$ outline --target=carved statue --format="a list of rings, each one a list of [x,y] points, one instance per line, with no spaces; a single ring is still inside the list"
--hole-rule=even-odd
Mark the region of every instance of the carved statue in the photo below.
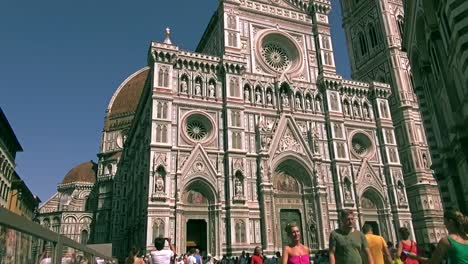
[[[267,100],[267,104],[270,105],[272,104],[272,95],[270,91],[268,91],[266,95]]]
[[[318,135],[318,132],[316,127],[315,126],[312,130],[312,137],[313,149],[314,153],[319,153]]]
[[[363,114],[364,118],[369,118],[369,113],[368,108],[369,107],[365,106],[363,108]]]
[[[347,103],[344,104],[345,111],[345,115],[350,115],[350,111],[349,104]]]
[[[209,86],[209,97],[211,97],[211,98],[215,97],[215,88],[214,84],[211,83]]]
[[[406,203],[405,200],[404,194],[403,187],[400,183],[397,188],[397,198],[399,202],[400,205]]]
[[[283,93],[281,94],[283,107],[287,107],[289,106],[289,102],[288,95],[285,93]]]
[[[256,94],[256,102],[257,104],[261,104],[262,102],[261,97],[261,93],[258,89],[255,94]]]
[[[331,96],[331,108],[335,110],[338,109],[338,103],[337,98],[335,93],[332,93]]]
[[[352,200],[351,189],[351,185],[347,180],[345,183],[344,194],[345,201],[346,200]]]
[[[310,110],[311,109],[311,105],[309,97],[308,99],[307,97],[305,101],[306,105],[306,110]]]
[[[156,178],[156,192],[164,192],[164,180],[162,176],[158,175]]]
[[[250,93],[249,89],[245,89],[244,92],[244,99],[246,102],[250,102]]]
[[[195,88],[195,95],[201,96],[201,84],[197,82],[196,81]]]
[[[353,104],[353,114],[355,117],[359,117],[360,116],[359,113],[358,105],[357,104]]]
[[[316,98],[316,112],[321,112],[321,99],[318,95]]]
[[[300,110],[302,108],[301,103],[300,97],[298,95],[295,100],[295,103],[296,109]]]
[[[183,93],[187,93],[188,91],[187,83],[186,81],[182,81],[181,86],[181,92]]]
[[[239,177],[235,177],[234,183],[235,187],[235,196],[239,197],[242,196],[243,196],[243,192],[242,183]]]

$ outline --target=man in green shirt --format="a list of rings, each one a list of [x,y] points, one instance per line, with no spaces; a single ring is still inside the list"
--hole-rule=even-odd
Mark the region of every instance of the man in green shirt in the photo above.
[[[361,232],[354,230],[355,223],[353,211],[344,208],[340,213],[341,226],[330,234],[329,241],[329,264],[361,264],[363,263],[374,264],[365,236]]]

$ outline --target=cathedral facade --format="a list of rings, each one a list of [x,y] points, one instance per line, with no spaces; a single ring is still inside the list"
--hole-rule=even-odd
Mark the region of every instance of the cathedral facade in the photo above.
[[[195,52],[184,51],[171,43],[169,31],[164,42],[152,42],[148,54],[148,65],[125,80],[111,99],[108,109],[99,159],[98,175],[99,193],[93,242],[112,242],[114,254],[123,257],[132,245],[151,249],[154,238],[161,236],[173,238],[178,254],[193,246],[213,255],[236,254],[260,245],[267,253],[278,252],[287,241],[283,226],[294,221],[301,228],[304,243],[314,249],[328,248],[328,234],[339,225],[337,210],[348,208],[355,210],[359,226],[368,223],[388,240],[396,241],[396,229],[402,226],[414,229],[406,187],[411,178],[402,168],[392,116],[391,85],[370,80],[366,82],[346,80],[336,73],[328,16],[331,6],[329,1],[227,0],[220,2]],[[387,45],[384,38],[380,35],[381,46]]]

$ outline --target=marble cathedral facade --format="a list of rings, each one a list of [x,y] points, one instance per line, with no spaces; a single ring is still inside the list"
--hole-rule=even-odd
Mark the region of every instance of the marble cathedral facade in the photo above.
[[[426,151],[424,133],[420,132],[417,146],[407,141],[401,142],[402,130],[419,118],[416,101],[411,105],[395,105],[404,94],[400,93],[402,74],[388,60],[384,66],[368,62],[365,69],[352,58],[354,76],[367,82],[346,80],[336,73],[328,16],[331,6],[330,1],[266,0],[225,0],[220,2],[195,52],[184,51],[171,43],[169,33],[164,42],[152,42],[148,54],[148,66],[136,72],[124,81],[112,98],[107,111],[100,153],[97,181],[99,190],[91,240],[96,243],[113,242],[113,254],[123,257],[132,245],[151,248],[153,239],[159,236],[172,237],[178,254],[195,245],[211,255],[236,254],[260,245],[268,254],[280,250],[287,239],[282,231],[289,221],[300,225],[305,244],[314,249],[328,248],[328,234],[338,226],[338,209],[347,208],[355,209],[359,227],[368,222],[388,240],[396,241],[396,230],[403,225],[416,230],[416,235],[429,236],[430,232],[440,232],[440,199],[430,170],[413,163],[412,154]],[[382,24],[376,24],[374,30],[382,60],[386,55],[397,53]],[[354,22],[359,23],[360,15],[352,23],[350,3],[344,2],[345,26],[352,49],[356,48]],[[380,23],[386,22],[390,16],[375,4],[372,13]],[[366,75],[372,66],[382,69],[383,77]]]

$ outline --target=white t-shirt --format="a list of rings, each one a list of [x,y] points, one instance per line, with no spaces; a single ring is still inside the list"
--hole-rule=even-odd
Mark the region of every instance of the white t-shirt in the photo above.
[[[192,255],[190,255],[187,259],[187,264],[196,264],[196,258]]]
[[[43,258],[40,262],[40,264],[51,264],[52,262],[51,257],[45,257],[47,258]]]
[[[163,249],[159,251],[157,250],[155,251],[151,251],[150,255],[151,259],[151,264],[169,264],[171,263],[171,259],[174,255],[174,252],[170,250],[164,249]]]

